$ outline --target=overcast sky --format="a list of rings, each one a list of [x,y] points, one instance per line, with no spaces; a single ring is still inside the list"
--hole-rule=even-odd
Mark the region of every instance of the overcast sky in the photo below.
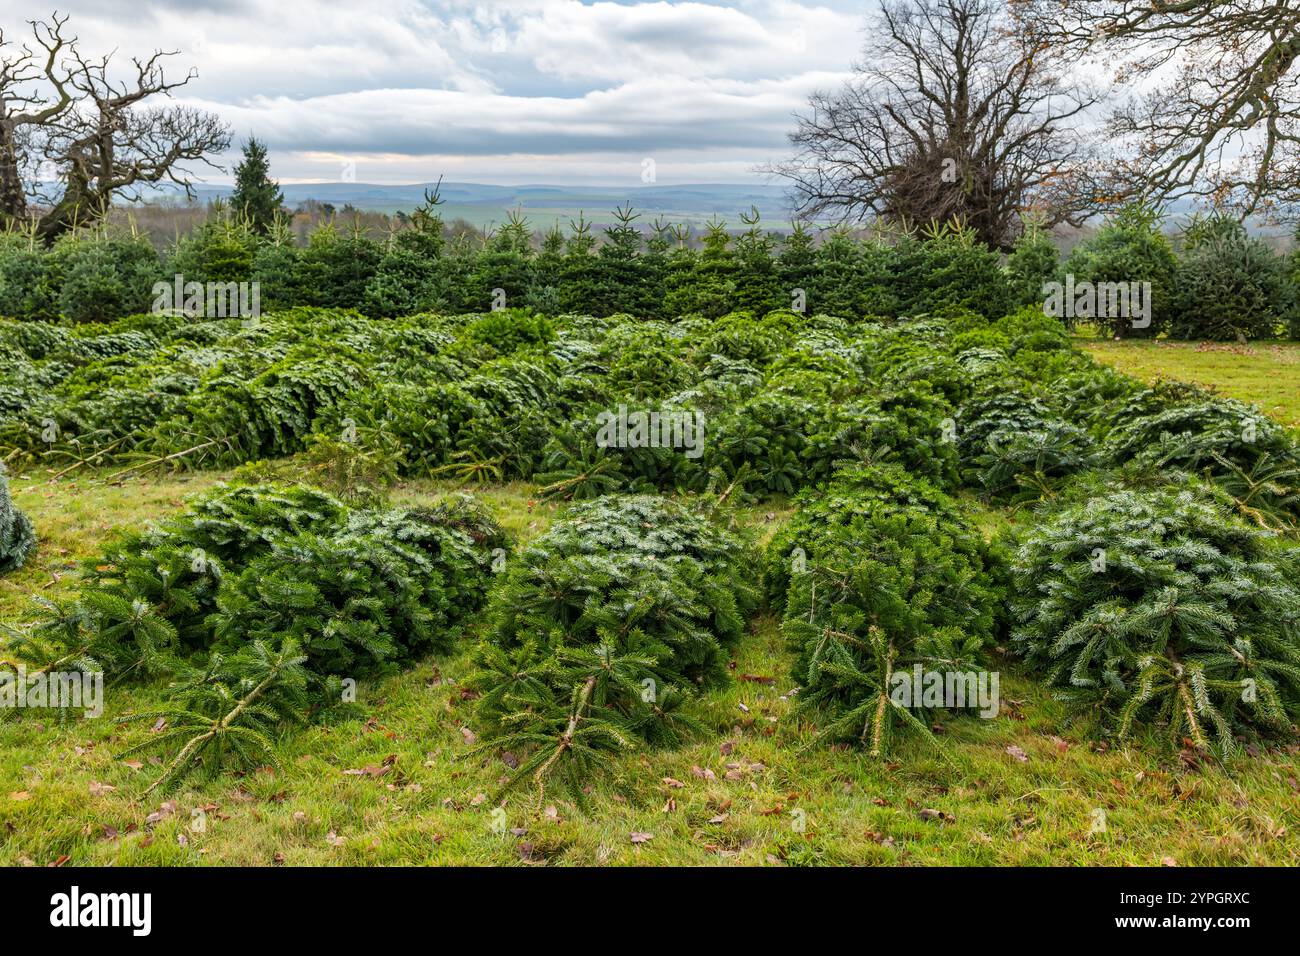
[[[339,180],[354,175],[357,182],[403,183],[437,179],[499,183],[640,183],[645,159],[653,159],[658,183],[760,181],[752,167],[782,155],[792,116],[813,89],[839,85],[860,51],[867,0],[735,0],[728,2],[579,2],[575,0],[120,0],[60,0],[86,53],[118,49],[120,58],[164,47],[184,50],[177,62],[200,70],[182,99],[222,114],[241,139],[252,133],[270,144],[274,173],[284,182]],[[34,9],[28,2],[2,1],[0,23],[12,37]]]

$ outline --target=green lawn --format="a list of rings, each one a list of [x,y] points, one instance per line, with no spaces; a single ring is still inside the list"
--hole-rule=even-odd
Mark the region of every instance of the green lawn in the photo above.
[[[283,772],[222,777],[169,796],[141,797],[156,769],[147,763],[127,765],[114,756],[151,733],[146,725],[117,726],[113,718],[159,701],[161,687],[108,688],[105,717],[95,720],[10,712],[0,724],[0,864],[544,864],[777,864],[781,863],[968,864],[1300,864],[1300,747],[1243,758],[1226,768],[1190,765],[1152,743],[1111,750],[1092,742],[1085,727],[1071,726],[1040,685],[1015,675],[1014,662],[1001,658],[1003,711],[995,720],[961,717],[939,729],[942,752],[919,740],[905,741],[893,762],[875,762],[857,751],[811,746],[813,727],[793,714],[787,656],[774,620],[760,616],[735,655],[735,684],[694,704],[709,733],[681,751],[628,755],[617,777],[593,788],[588,813],[547,793],[516,792],[497,814],[487,798],[508,769],[496,757],[463,758],[474,724],[458,683],[468,666],[466,654],[427,660],[408,672],[358,688],[367,718],[287,734],[282,747]],[[0,582],[0,619],[22,618],[30,593],[67,593],[77,559],[95,553],[107,532],[165,514],[221,476],[163,477],[113,485],[92,477],[53,483],[34,473],[14,478],[15,497],[43,535],[40,552],[30,566]],[[514,485],[478,491],[512,535],[524,540],[544,530],[557,509],[531,500],[529,486]],[[769,505],[745,510],[745,519],[770,533],[789,515],[788,508]],[[424,501],[448,487],[420,481],[396,489],[398,501]],[[989,514],[989,529],[1005,519]],[[652,835],[634,845],[632,833]]]
[[[1291,427],[1300,429],[1300,342],[1259,343],[1243,346],[1233,344],[1154,341],[1116,341],[1079,337],[1075,343],[1097,358],[1137,378],[1147,381],[1160,377],[1172,378],[1214,388],[1226,396],[1258,404],[1266,413]]]

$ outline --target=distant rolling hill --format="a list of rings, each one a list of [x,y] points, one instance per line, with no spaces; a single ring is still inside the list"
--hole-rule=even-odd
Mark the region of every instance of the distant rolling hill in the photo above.
[[[535,229],[545,229],[555,222],[565,225],[580,213],[597,225],[609,225],[613,208],[629,202],[641,216],[638,224],[647,224],[661,215],[666,221],[699,225],[716,216],[733,228],[741,228],[740,215],[757,206],[764,226],[775,230],[788,227],[790,217],[784,187],[772,185],[700,184],[632,186],[628,187],[531,185],[505,186],[469,183],[442,182],[440,194],[444,201],[440,211],[447,222],[461,217],[477,226],[503,222],[510,210],[519,209]],[[348,203],[361,210],[388,213],[411,210],[422,202],[425,191],[435,184],[390,185],[338,182],[282,185],[287,206],[293,207],[310,199],[340,207]],[[196,190],[202,201],[228,196],[232,187],[199,185]],[[150,198],[169,195],[161,191]]]
[[[447,223],[462,218],[478,228],[504,223],[510,211],[519,209],[534,231],[544,231],[556,222],[565,227],[581,213],[597,228],[611,224],[613,208],[630,202],[640,217],[636,223],[645,229],[659,216],[668,222],[701,226],[716,217],[734,232],[746,228],[739,217],[756,206],[764,228],[782,233],[790,228],[789,203],[784,186],[760,184],[711,184],[603,186],[569,186],[538,184],[508,186],[457,182],[442,182],[440,212]],[[281,185],[287,205],[292,208],[311,199],[341,208],[348,203],[365,212],[393,213],[415,209],[435,183],[392,185],[332,181]],[[1188,222],[1196,206],[1187,199],[1173,202],[1167,210],[1166,231],[1175,234]],[[1289,232],[1271,224],[1250,220],[1246,223],[1251,232],[1265,237],[1280,248],[1291,248]],[[1100,220],[1094,219],[1082,230],[1061,229],[1057,236],[1064,251],[1096,229]],[[201,185],[195,187],[201,203],[230,196],[231,186]],[[183,194],[175,187],[160,187],[144,195],[145,201],[183,201]]]

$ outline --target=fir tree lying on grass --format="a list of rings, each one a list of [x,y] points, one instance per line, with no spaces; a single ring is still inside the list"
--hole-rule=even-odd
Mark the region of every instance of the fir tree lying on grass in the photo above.
[[[982,489],[990,498],[1014,503],[1035,499],[1051,492],[1069,478],[1094,466],[1098,458],[1091,438],[1085,430],[1065,420],[1032,396],[1000,389],[977,397],[963,406],[958,424],[958,440],[967,484]]]
[[[1300,713],[1300,549],[1233,516],[1222,493],[1208,486],[1183,490],[1122,491],[1067,506],[1025,534],[1014,559],[1015,645],[1033,667],[1061,689],[1059,696],[1099,713],[1104,727],[1125,739],[1138,725],[1158,724],[1174,742],[1188,737],[1198,747],[1231,751],[1237,735],[1287,731]]]
[[[1157,388],[1141,392],[1121,404],[1115,411],[1116,426],[1107,437],[1104,449],[1113,462],[1157,473],[1181,470],[1200,472],[1214,479],[1232,495],[1241,514],[1263,527],[1294,528],[1300,523],[1300,448],[1283,427],[1252,406],[1184,386],[1176,389]]]
[[[783,612],[793,575],[815,562],[823,547],[832,545],[839,530],[860,516],[881,513],[928,514],[953,535],[953,548],[989,569],[1001,569],[1005,561],[997,549],[986,543],[957,500],[897,464],[842,463],[825,487],[803,491],[794,500],[795,514],[771,539],[764,557],[764,587],[769,607]]]
[[[188,511],[147,531],[123,535],[87,566],[87,581],[75,601],[54,607],[35,627],[35,635],[69,648],[79,647],[114,675],[137,669],[164,671],[176,660],[218,646],[233,651],[246,642],[295,635],[316,673],[362,676],[389,662],[402,662],[421,652],[449,650],[459,621],[484,603],[494,551],[507,543],[499,527],[470,498],[455,496],[423,510],[350,509],[322,491],[302,486],[269,484],[218,488],[192,503]]]
[[[253,641],[272,641],[289,634],[300,644],[313,673],[358,676],[374,672],[389,662],[403,662],[429,652],[448,653],[455,644],[461,619],[482,605],[490,572],[491,549],[505,545],[500,532],[474,517],[480,540],[452,522],[471,516],[464,503],[425,511],[354,512],[335,533],[306,533],[278,538],[267,552],[247,564],[239,574],[228,578],[217,597],[217,613],[210,618],[220,648],[236,649]]]
[[[823,492],[803,492],[795,518],[769,545],[767,564],[769,597],[784,610],[782,630],[797,656],[793,671],[803,706],[823,723],[820,739],[857,741],[874,756],[886,755],[896,728],[901,724],[930,737],[929,721],[915,712],[920,702],[902,702],[893,697],[894,677],[918,664],[932,671],[967,671],[977,669],[980,646],[993,635],[1001,594],[998,556],[945,494],[895,468],[855,466],[840,472]]]
[[[172,690],[173,707],[132,715],[130,722],[160,721],[161,731],[119,755],[122,759],[141,753],[171,753],[171,760],[144,793],[170,789],[198,771],[213,776],[228,763],[249,771],[261,766],[281,767],[272,740],[281,727],[301,722],[309,709],[311,677],[303,666],[307,658],[291,638],[280,641],[274,649],[258,640],[231,657],[214,653],[203,668],[190,671]]]
[[[244,762],[264,754],[266,738],[291,709],[299,720],[338,705],[342,678],[358,679],[427,653],[450,651],[463,619],[484,603],[494,560],[507,544],[501,528],[470,499],[457,495],[420,510],[352,509],[312,488],[273,484],[217,488],[193,503],[188,511],[145,532],[125,535],[89,564],[87,578],[74,600],[47,604],[45,613],[17,644],[32,665],[50,667],[57,663],[103,672],[115,679],[171,673],[180,709],[168,711],[172,732],[154,743],[176,742],[181,732],[193,729],[164,778],[179,781],[199,759],[220,761],[225,754]]]
[[[514,560],[490,606],[488,631],[477,651],[477,670],[469,683],[482,694],[476,711],[485,728],[485,742],[475,749],[502,748],[526,754],[508,785],[557,779],[579,800],[591,774],[610,769],[613,754],[641,745],[672,746],[696,726],[680,707],[694,693],[726,681],[728,650],[740,638],[757,603],[750,552],[738,539],[678,503],[648,495],[607,498],[576,506]]]
[[[20,568],[36,545],[35,535],[30,521],[25,514],[14,505],[10,493],[7,475],[2,464],[0,464],[0,575]]]

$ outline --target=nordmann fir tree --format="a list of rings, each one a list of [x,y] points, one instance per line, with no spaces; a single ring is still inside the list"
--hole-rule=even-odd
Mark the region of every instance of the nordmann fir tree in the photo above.
[[[504,748],[523,755],[506,788],[531,781],[540,789],[555,780],[580,803],[593,774],[615,771],[614,756],[641,746],[674,746],[698,725],[682,706],[696,693],[727,681],[728,650],[739,638],[757,604],[750,550],[732,534],[675,502],[653,496],[609,497],[574,507],[513,561],[492,601],[487,632],[476,653],[477,669],[468,683],[481,694],[475,710],[486,737],[471,753]]]
[[[922,701],[895,698],[895,677],[917,666],[936,671],[978,670],[980,647],[994,634],[1001,561],[954,501],[925,482],[894,466],[851,465],[836,474],[825,488],[801,493],[796,517],[769,545],[767,562],[769,598],[784,610],[782,632],[797,655],[792,674],[801,687],[800,706],[823,725],[818,739],[853,741],[875,758],[889,754],[899,728],[909,728],[934,743],[930,725],[937,714],[921,709]]]
[[[236,214],[246,219],[253,230],[260,235],[266,235],[283,208],[284,198],[278,183],[270,178],[266,145],[251,136],[243,148],[243,158],[234,170],[235,186],[230,203]]]
[[[652,298],[647,287],[644,257],[640,254],[642,235],[635,222],[639,217],[629,204],[614,210],[615,224],[605,230],[606,239],[597,252],[599,279],[595,298],[590,306],[592,312],[605,315],[623,313],[644,317],[652,304]]]
[[[592,225],[580,211],[578,219],[570,222],[570,234],[566,239],[564,256],[560,267],[560,304],[563,310],[580,314],[586,311],[586,305],[597,292],[599,281],[595,252],[596,240],[592,232]]]
[[[783,290],[773,257],[776,239],[761,228],[759,209],[752,206],[750,212],[741,214],[741,219],[748,228],[737,237],[735,244],[737,298],[733,308],[750,310],[755,316],[761,316],[775,309],[789,307],[792,303],[789,291]]]
[[[118,681],[165,673],[174,679],[168,708],[139,718],[165,718],[169,730],[143,746],[175,752],[155,786],[170,787],[204,764],[214,769],[232,760],[241,767],[268,764],[269,740],[285,725],[330,714],[344,700],[342,680],[377,674],[425,653],[449,651],[465,618],[483,604],[495,556],[506,554],[502,529],[469,498],[456,495],[419,510],[348,508],[327,494],[300,485],[217,486],[194,503],[189,511],[144,533],[125,535],[87,565],[86,580],[75,599],[49,603],[30,631],[9,642],[33,667],[97,670]]]
[[[374,276],[367,283],[365,292],[366,312],[373,316],[397,317],[432,310],[447,303],[448,291],[442,270],[442,260],[445,243],[443,221],[437,209],[444,201],[436,188],[425,191],[423,201],[410,216],[408,227],[391,234]]]
[[[1290,731],[1300,713],[1300,549],[1283,539],[1242,522],[1222,493],[1210,485],[1182,483],[1178,488],[1116,492],[1064,507],[1024,534],[1013,563],[1016,627],[1012,638],[1021,655],[1069,702],[1097,717],[1103,729],[1125,740],[1146,724],[1157,727],[1170,741],[1227,754],[1235,750],[1239,734],[1249,738]]]
[[[24,513],[13,503],[8,480],[3,464],[0,464],[0,574],[8,573],[21,567],[36,545],[35,535],[30,521]]]

